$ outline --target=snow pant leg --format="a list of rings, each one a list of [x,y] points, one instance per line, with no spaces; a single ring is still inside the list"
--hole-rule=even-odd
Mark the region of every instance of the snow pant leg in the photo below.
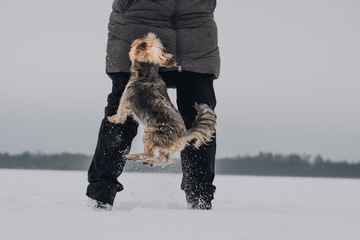
[[[199,199],[209,202],[214,198],[214,193],[216,188],[213,184],[215,173],[216,138],[215,135],[213,139],[208,145],[203,145],[198,149],[196,149],[191,145],[185,148],[181,153],[181,159],[183,175],[181,187],[185,192],[187,201],[189,202],[196,201]],[[177,100],[178,108],[185,122],[187,129],[191,128],[197,114],[197,113],[194,107],[195,102],[208,104],[213,109],[215,109],[216,103],[216,99],[213,84],[213,79],[212,75],[189,72],[181,72],[176,82],[177,90]]]
[[[117,192],[121,191],[123,187],[121,183],[117,179],[122,172],[126,161],[124,156],[129,153],[132,141],[137,133],[138,124],[130,117],[129,117],[124,124],[114,124],[109,122],[106,117],[113,115],[116,113],[121,95],[125,87],[129,77],[129,74],[125,73],[117,73],[109,75],[113,82],[112,91],[108,96],[108,104],[105,109],[105,117],[102,121],[99,132],[97,144],[93,158],[88,171],[88,184],[86,195],[91,198],[97,200],[113,205],[114,200]]]

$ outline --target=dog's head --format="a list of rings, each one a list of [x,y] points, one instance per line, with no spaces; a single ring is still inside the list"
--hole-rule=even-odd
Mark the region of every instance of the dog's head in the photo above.
[[[159,38],[153,33],[149,33],[142,38],[137,39],[132,43],[130,52],[129,53],[130,59],[133,65],[136,62],[148,62],[160,67],[164,67],[169,68],[176,65],[174,60],[172,54],[165,52],[165,49],[162,44]]]

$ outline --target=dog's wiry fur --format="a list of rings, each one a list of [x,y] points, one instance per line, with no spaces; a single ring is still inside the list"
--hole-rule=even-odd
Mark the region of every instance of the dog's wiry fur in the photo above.
[[[143,139],[144,147],[144,152],[140,154],[132,154],[127,156],[127,159],[134,160],[140,160],[147,164],[153,165],[156,164],[164,165],[169,164],[173,153],[177,151],[181,151],[189,142],[194,141],[194,146],[197,148],[210,141],[215,132],[216,116],[213,110],[207,104],[196,104],[194,106],[198,113],[191,129],[187,130],[180,114],[173,105],[168,95],[166,85],[159,75],[158,72],[159,67],[171,67],[176,65],[170,53],[166,53],[164,48],[159,38],[153,33],[148,33],[145,37],[137,39],[132,43],[129,55],[132,63],[130,79],[121,97],[119,107],[116,114],[107,118],[111,123],[124,123],[128,115],[132,115],[134,119],[145,126]]]

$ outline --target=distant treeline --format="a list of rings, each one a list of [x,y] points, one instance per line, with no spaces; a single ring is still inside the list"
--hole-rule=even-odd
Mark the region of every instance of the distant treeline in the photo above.
[[[319,177],[332,177],[355,178],[360,178],[360,163],[350,163],[345,161],[341,162],[334,162],[330,160],[324,160],[320,155],[313,158],[307,155],[303,156],[295,154],[286,155],[267,153],[260,153],[255,156],[240,156],[229,158],[216,159],[216,172],[219,174],[258,175],[265,176],[296,176]],[[62,153],[58,154],[48,154],[24,152],[23,154],[11,155],[7,153],[0,153],[0,168],[17,169],[38,169],[61,170],[87,170],[91,161],[91,156],[83,154]],[[152,167],[131,161],[127,161],[124,171],[131,172],[152,172],[181,173],[181,164],[179,160],[174,160],[174,163],[163,168],[158,166]]]
[[[63,153],[57,154],[51,154],[35,153],[25,152],[21,154],[11,155],[7,153],[0,153],[0,168],[21,169],[39,169],[62,170],[83,170],[89,166],[90,158],[88,155],[82,154]]]
[[[219,173],[248,175],[285,176],[297,176],[320,177],[333,177],[356,178],[360,178],[360,162],[356,163],[350,163],[345,161],[339,162],[334,162],[329,159],[325,160],[319,155],[312,159],[310,155],[302,156],[295,154],[286,155],[267,153],[260,153],[256,156],[240,156],[233,158],[229,158],[219,159],[217,162],[217,172]]]

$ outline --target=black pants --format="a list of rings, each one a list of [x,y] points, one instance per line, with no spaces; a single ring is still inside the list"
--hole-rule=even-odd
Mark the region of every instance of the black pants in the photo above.
[[[114,200],[117,192],[123,190],[123,185],[116,180],[122,172],[126,161],[123,156],[128,154],[130,150],[132,141],[137,133],[138,125],[130,116],[124,124],[114,124],[107,121],[106,116],[110,116],[116,114],[120,98],[124,90],[129,77],[129,73],[114,73],[109,75],[113,82],[112,91],[108,96],[108,104],[105,109],[105,117],[102,121],[100,129],[96,148],[88,173],[88,178],[89,184],[87,190],[87,196],[93,199],[105,202],[113,205]],[[200,199],[209,202],[213,199],[215,188],[213,182],[215,174],[214,171],[216,148],[216,137],[211,142],[196,149],[191,146],[186,147],[181,153],[181,163],[183,174],[181,189],[185,191],[187,201],[189,202]],[[216,105],[216,99],[213,86],[213,79],[212,75],[189,72],[182,72],[172,71],[170,72],[160,73],[169,87],[176,86],[178,108],[183,118],[187,128],[190,128],[196,117],[196,111],[193,106],[195,102],[200,103],[206,103],[214,109]]]

